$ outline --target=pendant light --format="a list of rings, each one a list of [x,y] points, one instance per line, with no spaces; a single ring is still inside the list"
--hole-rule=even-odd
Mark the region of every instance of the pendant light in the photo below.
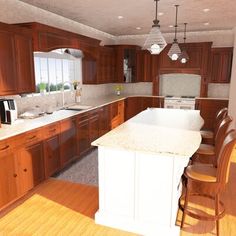
[[[184,23],[185,27],[184,32],[184,39],[183,37],[184,41],[184,44],[183,49],[180,56],[179,57],[180,62],[182,63],[186,63],[189,59],[189,57],[186,50],[186,33],[187,23]]]
[[[153,21],[154,24],[153,24],[150,32],[146,40],[142,49],[147,49],[152,54],[158,54],[165,48],[167,44],[160,30],[159,20],[157,19],[158,5],[159,0],[154,0],[156,3],[156,9],[155,18]]]
[[[168,53],[168,56],[172,59],[170,60],[176,61],[181,53],[181,52],[177,39],[177,27],[178,27],[177,23],[178,9],[179,5],[175,5],[176,9],[176,13],[175,26],[175,37],[173,41],[172,45]]]

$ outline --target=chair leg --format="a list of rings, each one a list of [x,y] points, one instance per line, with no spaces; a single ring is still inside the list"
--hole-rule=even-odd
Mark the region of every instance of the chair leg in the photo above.
[[[216,194],[215,201],[215,215],[218,216],[219,214],[219,194]],[[216,235],[219,236],[219,219],[217,219],[216,222]]]
[[[189,197],[189,193],[188,186],[186,188],[186,193],[184,202],[183,215],[182,214],[181,228],[183,228],[186,215],[186,211],[188,204]]]

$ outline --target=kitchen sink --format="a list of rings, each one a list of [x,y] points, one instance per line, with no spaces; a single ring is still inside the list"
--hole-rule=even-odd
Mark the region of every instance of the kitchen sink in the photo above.
[[[82,105],[78,105],[77,104],[63,108],[66,110],[70,110],[79,111],[86,110],[92,107],[93,106]]]

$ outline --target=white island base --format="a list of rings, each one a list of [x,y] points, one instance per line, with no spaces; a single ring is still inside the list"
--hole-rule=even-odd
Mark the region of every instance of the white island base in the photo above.
[[[176,236],[180,234],[180,228],[175,225],[178,207],[178,201],[181,190],[180,179],[183,172],[184,168],[188,164],[189,158],[178,156],[177,158],[172,155],[162,155],[123,150],[121,149],[98,146],[99,166],[99,209],[95,216],[95,222],[104,225],[144,235]]]

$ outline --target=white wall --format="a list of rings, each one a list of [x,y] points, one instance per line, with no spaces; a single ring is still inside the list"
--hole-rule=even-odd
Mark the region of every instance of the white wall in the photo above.
[[[235,34],[234,41],[234,49],[232,69],[231,82],[230,86],[229,101],[229,112],[230,114],[234,119],[232,127],[235,128],[236,128],[236,26],[234,29],[234,36]]]
[[[79,23],[61,16],[30,5],[26,3],[22,2],[18,0],[0,0],[0,21],[6,23],[12,23],[33,22],[37,22],[45,24],[63,29],[69,31],[84,35],[102,40],[101,44],[114,44],[115,37],[111,35],[88,26]]]

